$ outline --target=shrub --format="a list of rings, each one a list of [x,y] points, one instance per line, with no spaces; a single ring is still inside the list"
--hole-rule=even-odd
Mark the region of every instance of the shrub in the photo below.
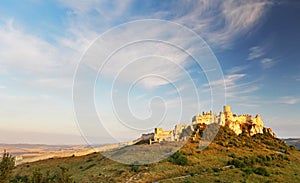
[[[214,172],[220,172],[222,170],[219,168],[213,167],[215,168],[212,168]]]
[[[236,156],[233,152],[233,154],[230,154],[229,157],[236,158]]]
[[[44,182],[44,178],[43,175],[39,169],[35,170],[34,170],[32,174],[32,183],[39,183]]]
[[[57,172],[57,182],[69,183],[73,183],[75,182],[71,176],[68,172],[68,168],[62,167],[58,167],[60,168],[60,172]],[[92,164],[93,166],[96,164]]]
[[[259,167],[255,169],[252,171],[256,174],[266,176],[270,176],[270,174],[266,169],[262,167]]]
[[[261,155],[256,156],[259,158],[263,161],[267,161],[267,158],[263,155],[259,154]]]
[[[132,165],[131,167],[131,171],[136,172],[140,171],[139,170],[139,166],[137,165]]]
[[[179,150],[180,151],[178,151],[172,155],[170,157],[169,161],[173,163],[179,165],[184,165],[182,166],[187,165],[188,165],[188,161],[187,157],[183,154],[183,152]]]
[[[246,166],[244,162],[244,161],[238,159],[234,159],[232,160],[227,162],[228,165],[233,165],[238,168],[245,168]]]
[[[23,176],[19,175],[16,175],[12,181],[11,179],[11,183],[31,183],[30,180],[29,176],[27,175]]]
[[[247,175],[251,174],[252,172],[253,174],[253,170],[251,169],[244,169],[243,172]]]

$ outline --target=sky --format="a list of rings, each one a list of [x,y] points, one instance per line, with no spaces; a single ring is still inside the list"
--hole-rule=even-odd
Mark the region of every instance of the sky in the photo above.
[[[300,137],[300,120],[298,116],[300,111],[300,10],[300,2],[292,0],[228,0],[224,1],[212,0],[185,1],[173,0],[165,1],[125,0],[119,1],[101,0],[80,1],[62,0],[26,0],[21,3],[15,0],[1,2],[0,10],[0,143],[84,144],[87,142],[104,143],[134,139],[142,133],[147,133],[159,126],[171,129],[178,123],[190,123],[193,115],[211,110],[216,113],[220,112],[225,104],[230,105],[234,114],[248,113],[252,115],[260,114],[266,126],[272,128],[279,138]],[[140,38],[157,38],[154,41],[131,42]],[[111,53],[111,57],[101,70],[98,68]],[[192,55],[197,55],[202,59],[198,65]]]

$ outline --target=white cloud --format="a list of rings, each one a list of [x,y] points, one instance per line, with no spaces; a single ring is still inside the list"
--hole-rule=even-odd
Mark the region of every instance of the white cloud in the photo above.
[[[292,105],[297,103],[300,102],[300,98],[299,97],[289,96],[282,96],[284,97],[280,97],[278,100],[278,103],[287,104]]]
[[[274,59],[270,58],[265,58],[261,60],[262,67],[265,69],[269,68],[275,65],[276,61]]]
[[[226,97],[228,102],[233,103],[237,103],[238,105],[242,104],[247,103],[247,106],[245,104],[244,106],[249,107],[258,106],[257,101],[259,101],[259,99],[251,94],[261,88],[260,86],[256,84],[256,80],[248,82],[246,82],[247,78],[247,74],[231,74],[225,76],[224,80],[219,80],[211,83],[205,84],[203,85],[204,89],[202,92],[209,92],[212,90],[211,89],[207,87],[221,87],[225,82],[226,90]]]
[[[11,84],[16,86],[33,85],[42,89],[46,87],[61,88],[71,88],[73,73],[79,57],[79,54],[60,45],[54,45],[39,37],[26,32],[19,27],[15,27],[13,19],[8,19],[0,28],[0,47],[2,48],[0,51],[0,65],[1,63],[0,71],[4,76],[14,80],[15,82]],[[26,77],[22,76],[26,75]]]
[[[91,12],[92,12],[100,17],[105,18],[107,22],[108,21],[119,17],[123,15],[131,4],[131,0],[112,1],[106,0],[100,0],[102,1],[97,0],[81,1],[63,0],[59,0],[62,5],[69,8],[72,11],[69,13],[79,16],[85,16],[90,15],[92,16]]]
[[[237,97],[242,94],[247,94],[251,93],[260,89],[260,87],[258,86],[253,85],[255,86],[243,87],[242,89],[238,89],[232,90],[231,88],[230,92],[227,93],[227,97],[229,97],[233,98]],[[239,88],[237,87],[239,86],[235,87],[235,88]]]
[[[204,83],[204,87],[213,86],[219,86],[224,84],[225,82],[226,88],[229,88],[235,86],[236,82],[242,78],[243,78],[247,75],[245,74],[232,74],[230,75],[226,75],[224,79],[225,80],[219,80],[215,81],[205,84]]]
[[[262,18],[271,3],[266,0],[262,1],[252,0],[247,1],[239,0],[220,1],[216,0],[203,0],[199,1],[194,1],[189,3],[183,2],[178,4],[176,9],[170,13],[180,16],[173,19],[177,22],[186,25],[202,35],[211,43],[223,47],[227,47],[231,45],[233,40],[238,36],[247,33],[251,28],[255,28],[257,24],[261,23]]]
[[[263,69],[267,69],[270,68],[276,64],[276,62],[273,58],[265,57],[266,51],[265,52],[265,47],[254,46],[249,49],[249,53],[247,59],[248,60],[250,61],[255,60],[260,60],[260,63]]]
[[[116,19],[121,23],[132,20],[148,18],[167,19],[185,25],[198,33],[206,39],[211,44],[221,47],[227,47],[231,45],[233,40],[238,36],[246,34],[251,29],[255,28],[258,24],[262,22],[264,16],[268,8],[271,4],[269,0],[260,1],[254,0],[245,1],[241,0],[217,1],[219,0],[207,0],[175,2],[167,2],[163,5],[166,9],[149,14],[144,13],[140,14],[131,14],[130,9],[132,4],[132,0],[116,1],[96,1],[98,0],[85,1],[60,0],[61,5],[68,8],[69,12],[69,18],[68,22],[69,26],[69,32],[74,36],[71,36],[72,40],[64,40],[65,44],[74,44],[79,45],[87,40],[91,40],[94,34],[104,31],[108,28],[115,24]]]
[[[262,57],[265,53],[264,49],[260,48],[262,47],[255,46],[253,48],[252,46],[249,50],[249,54],[247,60],[252,60]]]
[[[243,65],[241,66],[237,66],[233,67],[228,70],[227,71],[228,74],[236,74],[240,73],[245,70],[249,68],[249,65]]]
[[[66,31],[68,36],[60,39],[59,40],[61,44],[70,48],[77,51],[81,55],[86,50],[93,40],[97,38],[99,34],[104,32],[111,28],[115,21],[122,18],[126,15],[131,4],[131,0],[113,1],[105,0],[101,1],[97,0],[83,1],[59,0],[61,6],[68,9],[68,15],[66,19],[67,28],[63,31]]]
[[[190,80],[188,66],[197,65],[188,55],[197,53],[202,60],[199,61],[207,67],[202,69],[208,69],[215,70],[215,62],[207,63],[204,61],[211,60],[215,57],[209,57],[211,52],[209,50],[203,42],[198,43],[194,46],[195,41],[198,41],[196,36],[191,36],[190,32],[187,32],[181,27],[174,24],[170,25],[163,21],[162,22],[156,21],[141,21],[136,24],[129,24],[115,29],[99,38],[92,47],[88,50],[86,60],[91,68],[97,68],[97,65],[104,64],[105,59],[111,56],[100,72],[101,75],[111,78],[115,78],[119,81],[130,83],[138,79],[146,88],[152,88],[176,82],[183,79]],[[183,51],[177,47],[183,48]],[[211,67],[207,68],[209,64]]]
[[[13,26],[13,19],[11,19],[2,27],[0,27],[0,47],[2,48],[0,51],[0,62],[6,70],[17,70],[25,72],[36,73],[44,73],[62,65],[62,57],[60,57],[58,48],[39,38],[24,32],[18,29]]]

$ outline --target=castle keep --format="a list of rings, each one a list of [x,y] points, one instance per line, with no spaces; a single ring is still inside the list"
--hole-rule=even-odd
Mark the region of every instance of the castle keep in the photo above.
[[[156,142],[167,141],[171,141],[186,140],[181,138],[186,136],[186,134],[183,135],[183,132],[188,133],[194,130],[193,126],[200,124],[204,124],[206,125],[215,123],[221,126],[227,126],[232,130],[238,135],[242,133],[251,136],[258,134],[268,133],[275,137],[277,137],[270,128],[264,128],[264,125],[259,114],[254,117],[248,114],[236,115],[231,112],[230,106],[224,106],[223,111],[218,114],[213,114],[211,111],[197,115],[192,118],[192,124],[179,124],[175,126],[174,130],[169,130],[165,131],[161,128],[156,128],[152,138],[151,137],[150,143]]]

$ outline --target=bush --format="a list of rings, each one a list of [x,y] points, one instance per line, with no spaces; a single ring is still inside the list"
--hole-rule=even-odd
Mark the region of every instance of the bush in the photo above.
[[[234,158],[236,158],[236,156],[233,152],[233,154],[230,154],[229,157]]]
[[[34,170],[32,174],[32,183],[39,183],[44,182],[45,177],[43,175],[39,169],[38,170]]]
[[[15,176],[13,180],[10,182],[15,183],[74,183],[74,181],[70,174],[68,173],[68,169],[64,167],[58,167],[61,169],[53,174],[49,174],[51,173],[48,171],[44,174],[39,170],[41,169],[37,169],[33,171],[31,177],[27,176],[28,175],[22,176],[18,176],[20,175]]]
[[[140,171],[139,170],[139,166],[137,165],[132,165],[131,167],[131,171],[136,172]]]
[[[19,175],[16,175],[12,181],[11,179],[11,183],[31,183],[30,180],[29,176],[27,175],[23,176]]]
[[[220,172],[222,170],[219,168],[213,167],[215,168],[212,168],[214,172]]]
[[[266,176],[270,176],[270,175],[269,171],[268,173],[266,169],[262,167],[259,167],[255,169],[252,171],[256,174]]]
[[[245,175],[248,175],[254,172],[253,171],[252,169],[244,169],[243,172],[247,174]]]
[[[187,157],[183,154],[183,152],[179,150],[180,151],[178,151],[172,155],[170,157],[169,161],[175,164],[180,165],[184,165],[182,166],[188,165],[188,161]]]
[[[244,161],[238,159],[234,159],[230,161],[229,160],[227,164],[229,165],[233,165],[238,168],[245,168],[246,167],[246,163],[245,165]]]

